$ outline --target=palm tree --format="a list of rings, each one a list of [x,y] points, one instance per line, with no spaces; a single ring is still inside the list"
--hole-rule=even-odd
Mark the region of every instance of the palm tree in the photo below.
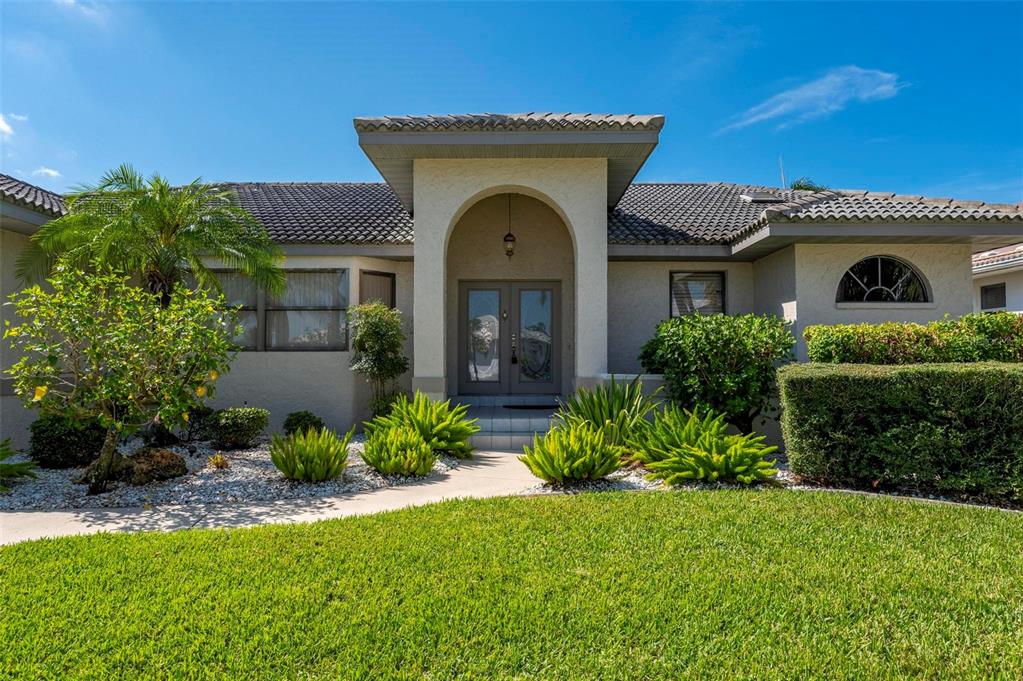
[[[48,273],[58,258],[84,268],[97,262],[131,274],[137,273],[151,292],[159,294],[165,307],[176,285],[189,275],[201,286],[219,290],[221,286],[203,259],[213,259],[227,267],[242,272],[261,287],[278,294],[284,289],[284,274],[280,267],[282,254],[262,225],[235,201],[231,189],[202,183],[200,178],[178,188],[156,173],[148,180],[127,163],[104,174],[97,185],[80,187],[67,196],[68,214],[43,225],[31,238],[31,244],[18,258],[17,273],[25,281]]]

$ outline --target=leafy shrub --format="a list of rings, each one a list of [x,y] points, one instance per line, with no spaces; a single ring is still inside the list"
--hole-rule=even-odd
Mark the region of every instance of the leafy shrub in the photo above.
[[[350,366],[353,370],[365,376],[372,385],[374,416],[383,415],[387,402],[386,397],[395,392],[394,381],[409,369],[409,361],[403,354],[405,338],[401,322],[401,312],[378,302],[372,302],[355,306],[350,312],[351,344],[352,354]]]
[[[106,430],[95,418],[86,418],[74,420],[62,414],[42,414],[30,425],[30,440],[28,454],[41,468],[57,468],[80,467],[88,464],[98,457],[104,441]]]
[[[190,410],[186,419],[186,426],[183,433],[185,441],[206,440],[213,439],[213,424],[218,411],[206,405],[198,405]]]
[[[285,419],[283,424],[283,428],[285,435],[290,435],[297,432],[304,432],[310,429],[321,430],[326,427],[324,423],[318,416],[309,411],[290,412]]]
[[[598,428],[587,422],[582,422],[553,429],[542,436],[535,436],[532,448],[524,446],[524,455],[519,458],[533,474],[547,482],[563,484],[567,481],[590,480],[600,479],[620,468],[625,448],[610,442],[603,428]]]
[[[557,418],[566,426],[588,423],[595,427],[604,429],[608,444],[624,445],[649,426],[648,415],[656,409],[656,396],[660,388],[651,396],[644,396],[639,377],[627,384],[619,383],[612,377],[610,383],[601,385],[592,390],[580,389],[566,401],[561,403]]]
[[[826,483],[865,488],[892,488],[1023,501],[1023,369],[1023,365],[1003,363],[974,363],[970,364],[926,364],[895,366],[810,364],[785,367],[779,374],[783,410],[782,427],[791,468],[795,474]]]
[[[814,362],[869,364],[899,364],[988,361],[1023,362],[1023,316],[1008,312],[986,314],[968,314],[957,320],[945,319],[923,324],[904,322],[892,322],[809,326],[803,331],[809,359]]]
[[[648,464],[651,479],[663,479],[667,484],[675,485],[690,481],[704,480],[710,482],[720,481],[748,484],[770,480],[779,473],[773,462],[766,459],[766,455],[774,452],[778,448],[765,445],[763,436],[747,435],[727,435],[723,437],[715,437],[706,431],[694,445],[683,444],[668,457]]]
[[[676,456],[687,446],[695,447],[701,441],[724,439],[727,435],[727,425],[724,420],[724,415],[708,411],[703,414],[681,409],[674,405],[668,405],[665,409],[655,415],[652,425],[636,434],[630,444],[633,451],[632,457],[635,461],[646,465]]]
[[[242,407],[219,410],[214,416],[210,425],[212,444],[219,449],[235,449],[252,447],[258,438],[267,427],[269,420],[269,411],[261,408]]]
[[[431,472],[435,459],[434,452],[418,431],[411,427],[403,425],[377,428],[369,436],[362,451],[361,456],[365,463],[384,475],[422,476]]]
[[[308,482],[320,482],[336,478],[342,474],[347,465],[348,448],[354,429],[350,431],[341,439],[331,430],[323,428],[318,430],[312,429],[300,430],[284,437],[274,434],[271,439],[270,456],[273,463],[286,478]]]
[[[28,477],[35,478],[36,476],[33,470],[34,466],[33,462],[29,461],[10,463],[4,463],[6,459],[10,458],[15,453],[10,444],[10,438],[0,441],[0,492],[6,492],[10,489],[4,484],[8,480],[23,477]]]
[[[468,405],[458,405],[452,408],[449,401],[440,402],[432,400],[418,390],[411,401],[404,395],[399,395],[388,414],[379,416],[364,424],[367,434],[371,434],[378,430],[407,426],[416,430],[433,451],[446,453],[459,458],[468,458],[473,450],[469,443],[470,438],[480,430],[476,424],[477,419],[466,419]]]
[[[727,421],[745,433],[752,432],[754,419],[763,412],[772,394],[777,363],[791,360],[795,339],[784,320],[774,316],[749,314],[739,316],[690,314],[663,321],[658,325],[655,337],[644,345],[640,358],[646,372],[664,374],[668,397],[678,405],[690,409],[705,408],[724,413]]]

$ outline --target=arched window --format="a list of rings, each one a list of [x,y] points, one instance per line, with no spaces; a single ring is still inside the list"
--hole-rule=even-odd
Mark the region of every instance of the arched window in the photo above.
[[[929,303],[929,295],[922,276],[909,263],[890,256],[870,256],[859,261],[847,270],[840,282],[835,302],[880,302],[903,303]]]

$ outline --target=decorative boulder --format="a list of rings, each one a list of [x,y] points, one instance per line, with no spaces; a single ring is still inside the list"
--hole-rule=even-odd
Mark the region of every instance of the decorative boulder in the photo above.
[[[188,472],[185,460],[177,454],[167,449],[141,448],[128,457],[118,455],[113,459],[111,474],[108,479],[126,482],[133,485],[143,485],[156,481],[169,479],[184,475]],[[91,478],[91,474],[97,462],[93,462],[86,469],[79,482],[88,482]]]
[[[142,449],[132,454],[129,458],[133,465],[130,476],[126,479],[131,485],[142,485],[156,481],[169,479],[187,474],[188,470],[184,459],[179,455],[169,450],[163,449]]]

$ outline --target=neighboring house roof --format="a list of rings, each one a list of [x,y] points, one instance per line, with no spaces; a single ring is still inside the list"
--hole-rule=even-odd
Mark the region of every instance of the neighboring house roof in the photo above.
[[[659,131],[664,125],[664,115],[604,114],[578,113],[527,112],[506,114],[489,113],[453,115],[359,117],[354,119],[355,129],[360,132],[397,131],[407,132],[470,131],[489,131],[584,130],[644,130]]]
[[[0,198],[8,202],[24,206],[32,210],[55,217],[63,216],[66,212],[66,207],[63,196],[5,174],[0,174]]]
[[[403,244],[412,243],[413,221],[389,186],[383,183],[267,183],[231,183],[227,185],[236,191],[241,205],[265,226],[273,239],[281,243],[304,243]]]
[[[1006,246],[973,255],[972,263],[974,274],[992,270],[1000,270],[1011,267],[1023,267],[1023,243]]]

